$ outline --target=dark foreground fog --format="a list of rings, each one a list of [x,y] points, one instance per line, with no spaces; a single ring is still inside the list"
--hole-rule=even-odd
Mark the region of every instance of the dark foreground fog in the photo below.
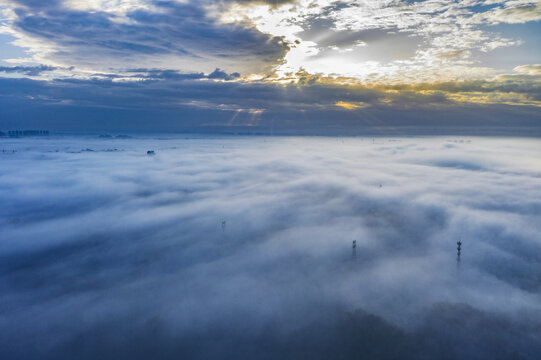
[[[306,138],[220,137],[101,139],[94,137],[53,137],[45,139],[0,139],[0,359],[490,359],[539,359],[541,350],[541,140],[481,138]],[[461,259],[457,264],[456,242],[462,240]],[[356,257],[352,257],[352,241],[357,240]]]

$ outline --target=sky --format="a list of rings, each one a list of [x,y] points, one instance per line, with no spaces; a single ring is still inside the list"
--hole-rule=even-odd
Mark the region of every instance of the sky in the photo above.
[[[317,359],[537,359],[541,350],[541,247],[540,140],[531,138],[447,137],[272,137],[197,135],[105,138],[89,135],[26,139],[7,138],[2,141],[0,176],[0,347],[3,359]],[[461,259],[457,263],[456,242],[462,241]],[[352,240],[357,240],[356,257],[352,257]]]
[[[446,129],[488,127],[503,132],[539,133],[541,126],[541,41],[541,2],[525,0],[467,0],[463,1],[357,0],[163,0],[1,0],[0,5],[0,129],[43,128],[60,131],[98,132],[103,131],[198,131],[318,134],[343,134],[362,133],[371,129],[407,127],[436,132]]]

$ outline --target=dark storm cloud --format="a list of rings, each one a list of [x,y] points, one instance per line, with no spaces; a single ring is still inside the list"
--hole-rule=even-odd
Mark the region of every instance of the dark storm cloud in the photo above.
[[[0,254],[0,346],[5,359],[179,358],[202,359],[243,358],[395,358],[506,359],[515,356],[534,360],[539,350],[538,338],[541,320],[538,283],[540,246],[538,241],[540,205],[537,159],[540,144],[536,139],[438,138],[338,138],[171,137],[100,140],[96,137],[57,137],[43,140],[2,139],[2,157],[0,172],[0,236],[3,245]],[[461,264],[457,269],[455,243],[460,237],[464,243]],[[357,261],[351,261],[351,240],[357,239]],[[157,151],[154,157],[146,156],[148,148]]]
[[[137,62],[149,64],[164,60],[169,67],[180,63],[182,69],[195,70],[201,67],[211,67],[220,60],[237,69],[243,67],[252,71],[267,71],[282,59],[287,49],[280,38],[263,34],[254,29],[233,25],[219,24],[216,19],[210,18],[203,8],[206,2],[195,2],[180,3],[173,1],[156,2],[151,4],[159,10],[154,12],[143,8],[125,13],[126,20],[119,21],[112,14],[105,11],[80,11],[68,8],[61,2],[10,1],[9,5],[15,9],[16,17],[11,24],[16,36],[47,44],[47,48],[42,55],[45,59],[56,63],[102,69],[105,58],[113,69]],[[162,59],[169,55],[171,59]]]
[[[212,72],[207,75],[203,73],[185,73],[175,70],[171,70],[149,69],[142,68],[138,69],[130,69],[126,71],[126,75],[108,75],[112,78],[119,78],[128,76],[150,80],[198,80],[203,79],[224,80],[229,81],[234,80],[240,77],[240,73],[233,73],[229,74],[217,68]],[[103,76],[100,73],[99,76]]]
[[[207,76],[210,79],[233,80],[240,77],[240,74],[238,73],[227,74],[226,72],[222,71],[218,68]]]
[[[420,91],[424,87],[410,87],[391,92],[394,88],[374,88],[333,85],[316,76],[301,77],[299,84],[276,84],[263,81],[257,82],[239,81],[238,74],[217,69],[209,73],[182,73],[174,70],[142,69],[125,70],[123,78],[132,78],[137,81],[116,81],[117,75],[109,75],[110,79],[97,78],[92,80],[60,79],[49,81],[34,81],[26,79],[0,79],[0,129],[27,127],[49,128],[54,130],[101,131],[114,130],[129,131],[191,130],[204,132],[219,131],[234,132],[238,131],[317,134],[361,134],[372,128],[385,127],[420,126],[429,131],[445,132],[447,127],[478,127],[497,127],[511,133],[514,127],[528,127],[539,130],[540,118],[536,107],[493,104],[460,103],[449,98],[450,93],[464,91],[481,91],[498,94],[504,91],[515,91],[515,85],[498,83],[473,83],[432,85],[428,93]],[[520,92],[529,99],[538,99],[538,86],[533,84],[519,89],[530,88],[530,93]],[[342,101],[359,107],[348,111],[336,105]],[[238,130],[247,125],[250,129]]]

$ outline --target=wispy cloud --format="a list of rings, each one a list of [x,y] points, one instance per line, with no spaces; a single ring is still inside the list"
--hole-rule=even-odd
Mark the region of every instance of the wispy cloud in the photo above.
[[[44,65],[40,65],[38,66],[0,66],[0,72],[9,73],[18,73],[30,76],[38,76],[45,72],[48,72],[56,70],[58,68]]]
[[[389,82],[410,82],[481,78],[491,74],[494,70],[479,63],[474,52],[489,52],[499,48],[520,45],[522,40],[514,39],[490,30],[485,26],[506,23],[523,23],[539,20],[538,1],[514,1],[490,4],[479,1],[450,2],[446,1],[328,1],[300,1],[272,10],[267,5],[254,3],[249,5],[237,4],[221,17],[225,21],[249,21],[261,31],[276,36],[284,36],[292,48],[285,59],[285,63],[277,68],[280,74],[295,73],[301,68],[313,73],[356,77],[364,81]],[[370,40],[370,31],[379,31],[388,39],[396,38],[398,34],[406,34],[417,41],[410,41],[412,56],[408,58],[387,59],[383,57],[370,57],[378,43]],[[341,37],[350,38],[350,45],[361,41],[367,46],[356,50],[351,46],[351,54],[339,56],[319,44],[330,36]],[[325,23],[325,30],[318,36],[310,37],[310,30]],[[391,47],[387,47],[387,54],[395,50]]]

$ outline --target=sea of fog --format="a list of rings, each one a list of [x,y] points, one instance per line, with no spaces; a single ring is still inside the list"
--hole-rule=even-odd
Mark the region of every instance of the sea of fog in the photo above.
[[[111,138],[54,136],[46,138],[0,138],[0,359],[496,359],[538,359],[541,352],[541,140],[525,138],[442,137],[369,138],[200,136]],[[457,260],[457,241],[461,241],[461,256]]]

